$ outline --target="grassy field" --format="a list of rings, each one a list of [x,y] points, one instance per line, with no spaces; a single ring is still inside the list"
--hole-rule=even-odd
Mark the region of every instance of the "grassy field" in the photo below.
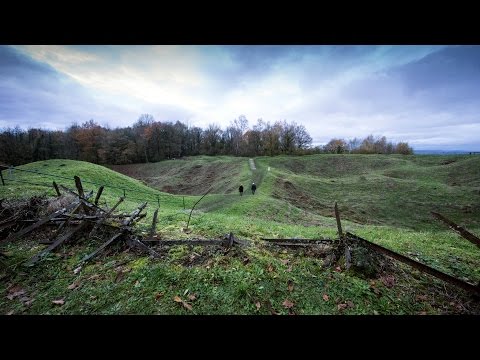
[[[250,240],[253,246],[226,254],[201,247],[192,249],[185,246],[174,246],[158,261],[127,252],[120,252],[101,257],[78,274],[73,274],[73,267],[82,257],[100,244],[89,238],[67,246],[33,268],[22,268],[21,263],[43,247],[29,238],[5,246],[0,288],[0,309],[1,313],[52,314],[329,314],[412,314],[479,313],[478,300],[458,289],[397,263],[391,263],[388,271],[371,278],[339,267],[324,268],[322,257],[310,252],[277,249],[263,245],[260,237],[336,237],[336,223],[333,214],[334,201],[338,202],[344,229],[467,281],[478,283],[480,279],[480,249],[432,218],[430,211],[439,212],[476,234],[480,234],[480,156],[313,155],[299,157],[287,156],[254,158],[257,170],[250,171],[247,158],[201,156],[153,163],[105,167],[69,160],[53,160],[29,164],[19,167],[65,177],[71,180],[18,171],[6,176],[6,187],[0,187],[0,198],[14,199],[43,194],[54,195],[53,188],[31,184],[51,184],[52,179],[73,189],[73,175],[81,176],[86,190],[96,190],[101,183],[107,185],[102,198],[111,207],[126,188],[126,201],[119,210],[130,211],[143,201],[148,201],[147,218],[137,226],[140,233],[148,228],[154,210],[160,202],[160,219],[157,229],[159,238],[218,238],[232,231],[237,237]],[[211,192],[196,207],[191,220],[188,234],[183,231],[192,205],[211,187]],[[32,302],[28,305],[16,298],[10,300],[12,289],[23,289]],[[249,188],[252,181],[258,183],[257,194],[251,195]],[[241,182],[247,189],[241,198],[237,190]],[[175,296],[181,297],[191,308],[173,300]],[[63,305],[52,304],[57,299],[65,300]]]

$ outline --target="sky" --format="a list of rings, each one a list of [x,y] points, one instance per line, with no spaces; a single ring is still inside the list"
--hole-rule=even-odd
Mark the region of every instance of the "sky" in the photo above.
[[[314,145],[326,144],[332,138],[362,138],[368,135],[383,136],[394,142],[407,141],[415,150],[430,149],[480,151],[480,46],[372,45],[294,45],[228,45],[155,45],[111,45],[0,45],[0,129],[18,125],[23,128],[65,129],[74,122],[81,124],[91,119],[110,128],[130,126],[143,114],[152,114],[157,121],[180,121],[190,126],[206,127],[212,123],[224,128],[241,115],[245,115],[251,128],[260,118],[271,123],[280,120],[304,125],[312,137]]]

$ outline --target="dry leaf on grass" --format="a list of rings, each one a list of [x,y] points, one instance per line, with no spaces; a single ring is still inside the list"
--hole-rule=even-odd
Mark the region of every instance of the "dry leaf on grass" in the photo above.
[[[183,300],[178,296],[175,296],[173,299],[175,302],[183,304],[182,305],[182,306],[189,310],[192,310],[192,306]]]
[[[288,309],[293,307],[294,305],[295,304],[291,301],[287,299],[281,304],[286,308],[288,308]]]
[[[326,294],[324,294],[322,298],[323,298],[324,301],[329,301],[329,296]]]
[[[192,310],[192,306],[189,304],[183,301],[182,304],[185,308],[191,311]]]
[[[64,299],[59,299],[57,300],[53,300],[52,303],[56,305],[64,305],[65,302]]]
[[[72,290],[78,288],[80,285],[80,281],[76,280],[78,281],[75,281],[71,284],[68,286],[69,291],[70,290]]]

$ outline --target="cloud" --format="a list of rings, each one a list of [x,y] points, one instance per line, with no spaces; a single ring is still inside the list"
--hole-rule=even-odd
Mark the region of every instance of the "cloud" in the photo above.
[[[72,121],[85,121],[91,118],[115,126],[131,125],[141,113],[151,113],[159,121],[183,121],[191,125],[205,127],[212,122],[224,127],[241,114],[245,114],[252,125],[259,118],[272,122],[285,119],[303,124],[317,143],[323,143],[334,137],[362,137],[371,133],[385,136],[394,141],[407,141],[417,146],[480,144],[468,134],[460,133],[475,131],[479,123],[480,67],[480,46],[474,46],[230,46],[28,46],[0,47],[0,126],[13,126],[21,119],[28,119],[29,124],[63,127]]]

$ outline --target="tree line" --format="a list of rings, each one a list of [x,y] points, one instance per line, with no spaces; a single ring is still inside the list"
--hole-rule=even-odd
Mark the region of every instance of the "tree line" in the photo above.
[[[74,123],[64,131],[32,128],[25,131],[19,127],[0,130],[0,162],[13,165],[18,165],[36,161],[60,158],[86,161],[99,164],[121,164],[155,162],[163,160],[198,155],[271,156],[283,154],[300,155],[326,152],[335,153],[355,152],[366,153],[412,153],[407,143],[387,143],[385,137],[376,139],[370,136],[362,141],[355,139],[351,141],[340,139],[332,139],[327,145],[312,147],[312,139],[305,127],[294,122],[278,121],[272,124],[259,119],[250,129],[247,118],[243,115],[233,121],[224,130],[215,124],[208,125],[206,129],[188,126],[181,122],[158,122],[149,114],[142,114],[132,126],[112,129],[101,126],[93,120],[80,124]]]
[[[330,153],[348,153],[371,154],[398,154],[409,155],[413,154],[413,148],[410,147],[407,142],[399,142],[397,143],[389,142],[385,136],[375,137],[371,134],[363,139],[355,138],[347,140],[333,138],[322,148],[323,152]]]

